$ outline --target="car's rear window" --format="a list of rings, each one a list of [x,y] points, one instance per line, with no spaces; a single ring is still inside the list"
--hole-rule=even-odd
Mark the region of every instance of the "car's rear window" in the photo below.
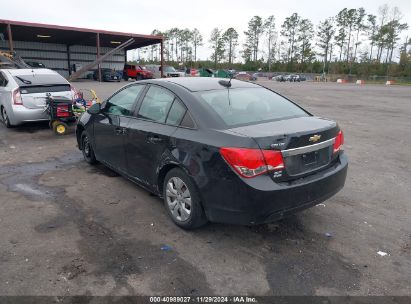
[[[61,75],[57,74],[29,74],[27,75],[17,75],[13,76],[14,80],[16,81],[19,86],[23,86],[27,87],[28,86],[49,85],[58,85],[62,84],[66,85],[68,83],[67,82]]]
[[[286,119],[295,117],[310,116],[307,112],[283,97],[269,90],[262,88],[238,88],[234,89],[228,89],[196,92],[197,96],[215,111],[228,127],[252,124],[257,124],[261,122]]]

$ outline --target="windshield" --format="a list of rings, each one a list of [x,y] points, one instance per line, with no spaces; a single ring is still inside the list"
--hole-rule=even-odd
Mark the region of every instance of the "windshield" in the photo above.
[[[256,124],[267,121],[287,119],[296,117],[309,116],[309,114],[299,107],[281,96],[269,90],[262,88],[237,88],[237,89],[205,91],[195,93],[198,97],[215,111],[222,120],[230,127],[251,124]]]
[[[164,69],[165,72],[176,72],[176,69],[175,71],[174,67],[169,66],[165,66]]]

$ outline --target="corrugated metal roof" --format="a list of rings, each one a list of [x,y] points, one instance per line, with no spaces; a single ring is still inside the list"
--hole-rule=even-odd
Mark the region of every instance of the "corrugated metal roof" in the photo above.
[[[112,47],[116,45],[111,42],[118,42],[122,43],[131,38],[135,38],[135,42],[126,49],[132,49],[159,43],[162,41],[163,37],[161,36],[112,31],[66,26],[56,25],[17,21],[0,19],[0,33],[3,33],[4,37],[8,39],[7,25],[10,25],[12,30],[12,38],[16,41],[24,41],[48,43],[57,43],[71,45],[96,45],[96,33],[100,34],[100,46]]]

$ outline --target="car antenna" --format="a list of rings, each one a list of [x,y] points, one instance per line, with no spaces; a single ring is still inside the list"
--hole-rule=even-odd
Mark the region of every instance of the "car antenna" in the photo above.
[[[223,80],[219,80],[218,83],[223,86],[227,88],[230,88],[231,86],[231,80],[233,79],[234,75],[234,73],[230,73],[230,77],[229,81]]]

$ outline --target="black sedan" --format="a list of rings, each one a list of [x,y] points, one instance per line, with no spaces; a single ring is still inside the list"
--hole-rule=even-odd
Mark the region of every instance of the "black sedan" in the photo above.
[[[100,162],[155,194],[163,197],[166,208],[173,221],[181,227],[189,229],[201,226],[208,221],[248,225],[275,221],[297,211],[313,206],[327,199],[336,193],[344,186],[348,164],[343,149],[343,134],[336,123],[327,119],[316,117],[284,97],[257,84],[235,80],[228,81],[216,78],[172,78],[142,81],[125,86],[101,104],[95,104],[81,117],[76,130],[78,145],[88,163]]]

